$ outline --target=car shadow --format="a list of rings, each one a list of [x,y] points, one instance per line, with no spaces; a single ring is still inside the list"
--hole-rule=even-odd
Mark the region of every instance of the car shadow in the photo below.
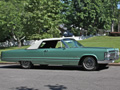
[[[37,71],[37,69],[46,70],[72,70],[79,71],[77,70],[83,71],[83,69],[79,66],[36,66],[32,69],[36,69]]]
[[[29,88],[25,86],[20,86],[22,87],[11,88],[11,90],[38,90],[40,89]]]
[[[67,87],[63,85],[55,84],[57,85],[45,85],[45,87],[47,87],[51,90],[62,90],[65,89],[63,90],[67,89]]]
[[[37,69],[42,70],[65,70],[70,71],[68,70],[72,71],[70,70],[75,71],[85,71],[84,68],[83,70],[81,66],[35,66],[31,69],[29,70],[39,70]],[[22,69],[20,65],[19,64],[11,65],[13,64],[9,65],[0,65],[0,69]],[[107,67],[100,67],[95,71],[99,71],[104,70],[109,68],[109,66]]]
[[[54,85],[45,85],[43,86],[50,89],[48,90],[63,90],[67,89],[67,87],[63,85],[56,84]],[[19,87],[15,87],[9,89],[11,90],[42,90],[40,89],[30,88],[26,86],[21,86]]]

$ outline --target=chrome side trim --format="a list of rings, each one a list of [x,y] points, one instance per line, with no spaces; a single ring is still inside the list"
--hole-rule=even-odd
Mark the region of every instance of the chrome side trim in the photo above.
[[[39,59],[45,60],[43,59],[50,60],[69,60],[67,61],[72,60],[80,60],[78,59],[64,59],[52,58],[3,58],[3,60],[26,60],[27,59],[32,60],[30,59],[37,60],[41,60]]]

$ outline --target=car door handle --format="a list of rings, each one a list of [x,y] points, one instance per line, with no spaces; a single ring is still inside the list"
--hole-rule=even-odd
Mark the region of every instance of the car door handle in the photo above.
[[[48,52],[48,50],[44,50],[44,52]]]

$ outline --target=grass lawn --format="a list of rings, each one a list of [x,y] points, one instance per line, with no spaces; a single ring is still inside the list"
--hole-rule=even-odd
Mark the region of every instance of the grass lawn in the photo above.
[[[116,37],[104,36],[96,36],[98,37],[93,37],[88,39],[79,41],[83,46],[88,47],[106,47],[119,48],[120,50],[120,37]],[[14,47],[4,48],[0,48],[0,53],[1,55],[1,51],[11,50],[16,49],[24,49],[28,47],[29,46],[24,46],[20,48],[18,47]],[[114,61],[118,63],[119,61],[120,63],[120,59],[116,61]]]
[[[120,37],[116,37],[104,36],[96,36],[98,37],[93,37],[88,39],[79,41],[83,46],[88,47],[106,47],[119,48],[120,50]],[[120,59],[115,61],[116,63],[120,62]]]
[[[79,41],[83,46],[90,47],[106,47],[119,48],[120,50],[120,37],[116,37],[104,36],[96,36],[98,37],[93,37],[85,40]]]
[[[12,50],[19,49],[24,49],[30,46],[23,46],[21,47],[10,47],[4,48],[0,48],[0,55],[2,51]]]

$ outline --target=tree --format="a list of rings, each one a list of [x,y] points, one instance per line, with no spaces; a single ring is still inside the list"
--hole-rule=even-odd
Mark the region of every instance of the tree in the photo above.
[[[111,23],[110,21],[111,25],[111,32],[114,32],[114,28],[115,24],[118,20],[118,18],[117,13],[118,15],[117,5],[119,0],[105,0],[105,2],[107,5],[105,6],[107,6],[106,10],[109,17],[110,15]]]
[[[28,4],[26,4],[25,8],[25,12],[26,12],[24,16],[25,20],[24,18],[25,23],[24,23],[26,35],[34,35],[32,34],[38,35],[38,38],[44,38],[46,32],[49,36],[54,37],[60,36],[59,35],[58,25],[62,22],[61,15],[61,10],[63,9],[62,4],[60,1],[61,0],[30,0]]]
[[[66,12],[64,13],[66,16],[67,22],[65,23],[68,27],[78,31],[80,30],[80,28],[88,31],[89,34],[93,34],[97,32],[99,29],[103,29],[108,30],[111,28],[111,24],[113,24],[113,21],[116,21],[116,5],[118,4],[116,4],[118,0],[63,0],[63,3],[67,4],[69,6],[66,8]]]
[[[119,0],[118,5],[119,5],[118,10],[118,32],[120,32],[120,2]]]
[[[5,6],[5,2],[1,1],[0,2],[0,42],[4,42],[6,39],[8,35],[8,32],[6,30],[5,31],[3,27],[6,27],[6,23],[5,18],[3,11],[4,10],[5,10],[6,9],[2,7]],[[5,12],[6,11],[4,11],[4,12]]]
[[[18,46],[21,47],[21,42],[23,38],[24,40],[25,35],[24,34],[22,21],[22,17],[21,17],[24,12],[24,7],[23,9],[24,2],[23,4],[24,0],[20,1],[16,0],[5,0],[7,1],[2,0],[1,2],[0,0],[0,14],[1,26],[0,24],[1,28],[3,34],[4,32],[6,36],[7,35],[12,38],[18,42]]]
[[[78,29],[82,28],[83,29],[90,31],[94,33],[94,29],[95,30],[98,28],[96,27],[100,27],[98,23],[103,23],[101,22],[102,20],[101,15],[99,15],[100,13],[101,8],[99,8],[101,5],[101,0],[94,1],[92,0],[83,0],[85,1],[81,0],[71,0],[70,2],[69,0],[69,5],[70,7],[68,12],[66,12],[66,17],[68,21],[67,25],[68,24],[70,27],[72,24],[73,28],[79,27],[78,28]]]

